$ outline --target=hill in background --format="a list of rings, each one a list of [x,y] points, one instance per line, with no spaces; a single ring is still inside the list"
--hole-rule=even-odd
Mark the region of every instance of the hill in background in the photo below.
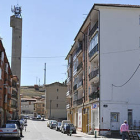
[[[40,96],[45,95],[45,89],[43,89],[43,86],[38,86],[38,88],[37,88],[34,86],[21,86],[20,89],[20,94],[22,94],[22,98],[33,98],[33,96],[37,96],[42,97]]]

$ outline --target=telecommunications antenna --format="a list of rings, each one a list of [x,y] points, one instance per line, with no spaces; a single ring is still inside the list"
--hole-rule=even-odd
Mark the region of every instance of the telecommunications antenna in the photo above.
[[[16,18],[22,18],[21,15],[21,8],[17,3],[17,6],[12,7],[11,5],[11,10],[14,14]]]

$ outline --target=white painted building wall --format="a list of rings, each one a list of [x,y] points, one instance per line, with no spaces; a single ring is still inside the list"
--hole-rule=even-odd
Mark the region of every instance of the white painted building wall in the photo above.
[[[133,113],[133,120],[140,120],[140,114],[139,110],[140,106],[140,67],[131,80],[124,86],[119,88],[113,87],[112,84],[117,85],[121,85],[125,83],[130,77],[134,72],[140,63],[140,46],[139,42],[140,34],[140,27],[139,22],[140,8],[122,8],[116,7],[111,8],[111,7],[106,8],[104,7],[100,7],[100,120],[101,124],[100,125],[100,129],[111,129],[112,127],[110,121],[111,120],[110,116],[110,112],[120,112],[119,125],[118,130],[123,121],[128,119],[128,109],[132,109]],[[103,105],[108,105],[108,107],[103,107]],[[105,132],[101,133],[104,134]]]

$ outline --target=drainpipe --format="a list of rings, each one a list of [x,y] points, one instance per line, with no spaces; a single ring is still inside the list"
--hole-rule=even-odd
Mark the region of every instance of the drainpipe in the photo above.
[[[98,26],[99,30],[98,37],[98,41],[99,55],[99,89],[101,89],[100,86],[101,88],[101,84],[100,80],[101,82],[100,78],[101,80],[100,72],[101,74],[100,69],[100,10],[96,9],[92,9],[98,11]],[[99,135],[100,135],[101,123],[100,119],[101,117],[101,107],[100,106],[101,106],[100,102],[101,102],[100,96],[101,97],[99,93]],[[101,93],[101,92],[100,91],[100,93]]]

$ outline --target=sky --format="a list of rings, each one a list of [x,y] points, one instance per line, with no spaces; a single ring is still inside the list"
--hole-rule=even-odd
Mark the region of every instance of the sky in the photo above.
[[[10,26],[10,18],[13,14],[11,11],[11,6],[18,5],[22,7],[22,18],[23,22],[22,31],[22,45],[21,78],[21,86],[25,86],[30,85],[39,84],[39,78],[40,80],[40,85],[44,85],[44,65],[46,62],[46,84],[50,84],[54,82],[64,82],[67,77],[67,62],[65,58],[74,42],[74,39],[81,26],[90,10],[95,3],[108,3],[125,4],[140,5],[140,0],[1,0],[0,7],[0,35],[3,39],[2,41],[10,64],[11,62],[11,55],[12,33],[12,29]]]

